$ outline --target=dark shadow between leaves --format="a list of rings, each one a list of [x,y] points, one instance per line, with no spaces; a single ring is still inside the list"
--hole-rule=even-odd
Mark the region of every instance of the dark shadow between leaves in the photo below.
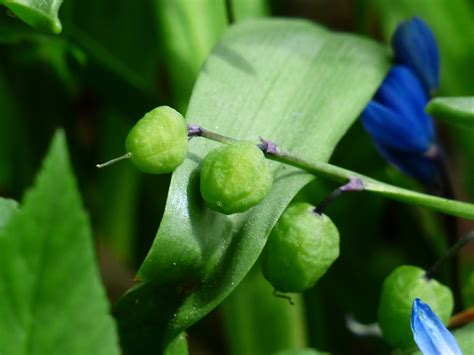
[[[213,51],[213,55],[214,55],[226,62],[232,67],[236,68],[236,69],[244,72],[249,75],[256,76],[256,71],[248,61],[234,50],[222,44],[220,44],[215,47]],[[203,70],[206,71],[206,61],[203,66]]]

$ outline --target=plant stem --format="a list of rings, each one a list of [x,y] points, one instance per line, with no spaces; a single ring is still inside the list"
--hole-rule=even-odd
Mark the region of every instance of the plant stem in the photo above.
[[[131,158],[131,153],[129,152],[121,156],[110,160],[104,163],[98,164],[96,164],[96,167],[99,168],[103,168],[113,164],[119,161]]]
[[[434,196],[421,193],[401,188],[388,184],[340,167],[326,163],[306,160],[293,155],[288,152],[280,151],[275,143],[262,139],[262,143],[258,145],[268,159],[301,169],[313,175],[342,183],[347,182],[351,177],[358,178],[362,183],[365,191],[370,191],[381,196],[403,202],[432,209],[438,211],[468,219],[474,220],[474,205],[467,203]],[[209,131],[197,125],[190,124],[188,127],[188,135],[190,138],[195,137],[202,137],[225,144],[232,144],[238,142],[238,140]]]
[[[429,279],[433,277],[433,275],[437,272],[441,265],[453,256],[457,255],[458,251],[467,244],[474,241],[474,230],[468,234],[468,235],[461,239],[456,242],[452,247],[448,249],[446,253],[436,261],[434,265],[426,272],[425,277]]]
[[[321,202],[315,207],[314,212],[320,215],[322,214],[328,205],[341,195],[346,192],[350,192],[363,191],[364,187],[361,180],[355,177],[351,177],[348,183],[343,185],[339,187],[333,191]]]
[[[224,136],[214,132],[208,130],[203,128],[200,126],[192,124],[188,124],[188,135],[189,139],[193,138],[194,137],[201,137],[225,144],[233,144],[239,142],[236,139]]]

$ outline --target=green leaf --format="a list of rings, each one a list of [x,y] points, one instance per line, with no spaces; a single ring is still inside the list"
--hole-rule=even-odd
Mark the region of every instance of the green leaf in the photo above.
[[[183,332],[171,342],[166,351],[164,355],[189,355],[187,343],[186,336]]]
[[[32,354],[119,354],[118,346],[113,321],[108,313],[108,306],[103,288],[99,280],[88,219],[82,207],[75,180],[69,164],[64,133],[58,133],[54,139],[47,157],[33,187],[23,198],[21,213],[15,214],[0,235],[0,354]]]
[[[434,99],[429,102],[426,108],[427,113],[441,120],[457,125],[470,127],[474,127],[474,97],[439,97]]]
[[[302,156],[310,156],[319,161],[327,161],[338,141],[356,119],[383,79],[390,65],[387,49],[370,41],[352,35],[332,33],[309,22],[290,20],[260,20],[242,22],[229,28],[204,64],[194,90],[187,115],[187,120],[228,136],[257,142],[259,135],[272,140]],[[116,310],[125,349],[131,353],[146,353],[146,344],[166,346],[167,342],[216,307],[240,282],[256,261],[275,222],[296,193],[315,177],[296,169],[271,162],[274,179],[273,189],[262,203],[245,213],[226,216],[205,208],[199,192],[199,163],[209,150],[218,146],[215,142],[196,139],[190,143],[189,157],[173,175],[164,217],[152,247],[138,274],[142,283],[127,293],[119,303]]]
[[[474,336],[473,338],[474,330],[474,323],[471,323],[453,331],[452,332],[460,347],[462,352],[467,355],[472,353],[472,349],[474,349]],[[399,351],[399,354],[408,355],[418,355],[422,353],[418,350],[414,349],[406,351]]]
[[[178,111],[186,108],[195,82],[202,64],[221,34],[225,30],[227,23],[224,0],[201,0],[197,1],[181,0],[153,0],[158,18],[158,31],[163,42],[164,58],[170,78],[171,88]]]
[[[58,12],[63,0],[0,0],[0,5],[3,5],[7,7],[19,18],[32,27],[39,30],[56,34],[60,33],[62,29],[61,23],[58,17]]]
[[[8,223],[11,218],[17,211],[18,204],[15,200],[7,199],[0,197],[0,233],[4,227]]]
[[[453,334],[457,341],[460,347],[464,354],[469,354],[474,348],[474,336],[473,338],[474,330],[474,323],[471,322],[471,323],[453,331]]]
[[[231,0],[232,13],[235,21],[239,21],[250,18],[263,17],[269,16],[270,12],[269,5],[267,0]]]

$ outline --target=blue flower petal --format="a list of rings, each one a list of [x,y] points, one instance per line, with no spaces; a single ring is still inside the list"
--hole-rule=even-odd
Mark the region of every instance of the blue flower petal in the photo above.
[[[411,19],[400,23],[395,32],[392,38],[392,47],[393,47],[396,61],[413,69],[422,82],[426,92],[430,94],[439,88],[439,82],[440,62],[438,46],[434,35],[426,23],[416,16]]]
[[[413,303],[411,315],[411,327],[414,337],[414,339],[423,355],[462,355],[462,352],[453,335],[448,330],[441,321],[431,309],[429,305],[416,298]]]
[[[432,142],[429,136],[418,122],[416,117],[408,116],[404,116],[381,104],[375,101],[371,101],[366,107],[361,115],[362,122],[364,127],[374,140],[376,144],[381,145],[404,152],[409,152],[421,155],[427,151],[431,147]]]
[[[423,135],[423,138],[430,142],[434,140],[435,133],[433,122],[430,116],[425,113],[424,109],[428,102],[428,99],[419,80],[408,67],[396,65],[390,71],[384,80],[375,97],[374,100],[388,107],[401,115],[407,126],[414,130],[419,134]]]
[[[398,151],[382,145],[375,144],[377,149],[382,156],[401,171],[411,177],[430,186],[436,183],[439,178],[439,165],[436,158],[432,158],[410,153]]]

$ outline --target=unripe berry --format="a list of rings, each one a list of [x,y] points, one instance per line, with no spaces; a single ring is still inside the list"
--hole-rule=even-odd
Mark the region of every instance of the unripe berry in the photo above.
[[[291,203],[274,227],[269,237],[262,256],[262,265],[264,276],[273,285],[276,290],[284,292],[301,292],[313,286],[326,272],[339,255],[339,233],[333,222],[324,214],[320,215],[314,212],[314,206],[301,202]]]
[[[415,345],[410,324],[410,317],[413,302],[415,298],[419,298],[430,305],[432,309],[446,325],[453,309],[453,298],[451,290],[434,279],[426,279],[424,270],[414,266],[405,265],[397,268],[386,278],[383,284],[381,297],[378,312],[378,322],[382,330],[384,338],[393,346],[404,349]]]
[[[182,115],[178,112],[170,107],[166,106],[160,106],[147,113],[144,117],[139,120],[131,130],[126,140],[126,148],[130,158],[136,167],[143,172],[157,174],[168,173],[174,171],[184,160],[187,154],[188,147],[187,126]]]
[[[202,161],[200,186],[201,194],[209,207],[225,214],[231,214],[245,211],[259,203],[264,198],[271,188],[273,179],[266,160],[261,150],[255,145],[249,142],[240,142],[230,145],[218,148],[210,152]]]

